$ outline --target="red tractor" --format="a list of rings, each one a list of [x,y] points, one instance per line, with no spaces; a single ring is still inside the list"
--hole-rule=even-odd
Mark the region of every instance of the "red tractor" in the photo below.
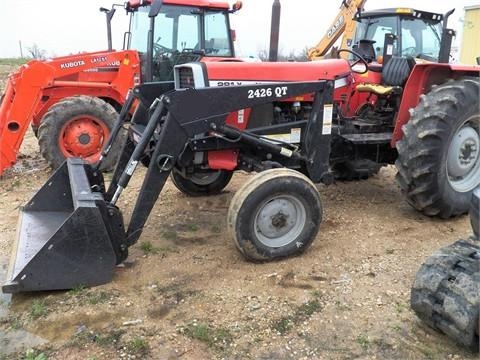
[[[173,80],[173,67],[177,64],[194,61],[215,61],[232,60],[234,53],[232,34],[229,22],[229,13],[240,8],[239,2],[231,9],[226,1],[184,0],[165,0],[160,6],[150,7],[150,1],[131,0],[125,3],[125,8],[130,17],[130,28],[124,37],[125,51],[111,51],[111,32],[110,23],[114,10],[100,9],[107,13],[107,19],[110,50],[55,58],[44,61],[30,61],[9,77],[5,90],[0,102],[0,174],[16,162],[18,151],[30,124],[38,138],[41,153],[53,168],[57,168],[67,157],[80,157],[91,163],[96,162],[127,95],[128,90],[141,82]],[[110,169],[116,160],[113,156],[104,166]]]
[[[301,63],[190,62],[174,66],[174,81],[152,82],[136,86],[129,95],[98,163],[93,167],[78,159],[67,159],[22,210],[12,266],[3,291],[10,292],[72,288],[79,285],[97,285],[111,280],[114,267],[128,256],[128,248],[138,241],[151,211],[170,175],[179,189],[191,195],[216,193],[222,190],[235,170],[257,171],[233,196],[228,213],[228,228],[239,250],[249,260],[264,261],[302,253],[315,240],[322,218],[322,204],[314,183],[331,184],[335,177],[351,178],[368,177],[382,166],[395,163],[399,171],[398,180],[410,204],[426,215],[448,217],[468,211],[472,191],[480,182],[480,91],[479,66],[452,65],[447,62],[452,33],[446,26],[447,15],[402,8],[356,14],[360,24],[354,49],[347,50],[356,60],[335,59]],[[127,228],[117,203],[139,163],[148,167]],[[130,121],[129,132],[107,190],[99,166],[110,158],[109,150],[119,142],[116,136],[137,101],[138,105]],[[147,55],[158,48],[150,38]],[[151,9],[162,8],[160,2],[153,2]],[[382,54],[383,63],[374,61]]]
[[[202,65],[191,64],[178,67],[177,88],[190,87],[222,87],[266,83],[273,81],[307,81],[319,79],[335,80],[335,89],[332,110],[334,115],[332,124],[322,131],[331,134],[329,165],[333,176],[342,179],[367,178],[385,165],[395,164],[398,170],[397,180],[408,201],[413,207],[427,215],[446,218],[467,212],[472,192],[480,183],[480,115],[479,111],[480,67],[448,63],[453,31],[447,28],[447,20],[452,11],[445,15],[405,8],[356,13],[358,24],[353,49],[339,50],[351,54],[351,61],[321,60],[322,74],[315,73],[304,63],[289,64],[213,63]],[[247,130],[267,125],[269,130],[254,130],[277,140],[295,144],[301,143],[312,107],[311,96],[300,96],[295,98],[232,114],[227,121],[230,125]],[[203,191],[217,190],[225,186],[229,179],[224,173],[239,168],[256,171],[258,166],[254,157],[230,150],[213,149],[198,145],[195,152],[196,162],[176,168],[172,177],[179,188],[184,188],[186,193],[203,192],[191,184],[199,175],[211,169],[218,179],[203,187]],[[206,154],[199,163],[199,154]],[[322,182],[331,182],[328,175]]]

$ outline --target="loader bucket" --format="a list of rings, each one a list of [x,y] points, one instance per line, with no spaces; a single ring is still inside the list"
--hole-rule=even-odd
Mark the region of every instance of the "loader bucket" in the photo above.
[[[70,289],[81,286],[93,286],[110,282],[118,258],[113,244],[117,239],[118,234],[124,234],[123,221],[120,212],[107,209],[102,194],[91,190],[92,175],[87,172],[87,166],[79,159],[68,159],[50,178],[46,183],[21,210],[17,231],[17,237],[15,242],[6,283],[2,287],[3,292],[10,293],[32,291]],[[103,181],[98,186],[103,185]]]

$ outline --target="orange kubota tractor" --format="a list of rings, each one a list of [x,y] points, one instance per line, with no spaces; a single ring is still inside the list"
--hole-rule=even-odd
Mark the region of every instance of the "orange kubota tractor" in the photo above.
[[[124,51],[111,51],[111,21],[114,11],[103,9],[107,14],[110,51],[80,54],[55,58],[44,61],[30,61],[9,77],[0,104],[0,174],[16,162],[18,152],[27,129],[31,125],[38,138],[40,152],[53,168],[60,166],[66,157],[80,157],[93,164],[99,159],[102,147],[125,100],[128,90],[141,82],[173,79],[173,67],[177,64],[193,61],[215,61],[232,60],[234,53],[232,34],[228,14],[239,9],[242,4],[236,3],[231,10],[227,2],[214,0],[164,0],[162,6],[152,10],[149,1],[131,0],[125,3],[125,8],[130,17],[130,29],[125,35]],[[103,167],[111,168],[116,160],[113,155]],[[148,17],[150,9],[155,12]],[[119,151],[118,145],[113,151]]]
[[[128,256],[128,248],[138,240],[169,175],[183,192],[195,194],[218,193],[229,181],[233,170],[257,171],[237,192],[231,202],[227,218],[228,229],[238,248],[247,259],[263,261],[301,254],[317,236],[322,217],[322,203],[314,183],[332,184],[335,175],[371,175],[382,166],[396,163],[399,183],[411,205],[426,215],[448,217],[468,211],[472,190],[480,184],[480,89],[480,67],[447,64],[452,33],[447,27],[447,16],[413,9],[387,9],[356,14],[359,26],[356,50],[346,50],[359,60],[352,63],[342,58],[299,63],[192,62],[174,66],[174,81],[145,83],[135,87],[128,97],[98,163],[92,166],[77,158],[67,160],[23,208],[7,282],[2,288],[4,292],[47,290],[97,285],[111,280],[115,266]],[[114,174],[107,189],[99,167],[110,156],[109,151],[119,140],[114,138],[130,111],[134,99],[138,101]],[[139,164],[148,166],[126,229],[117,203]],[[155,0],[150,8],[158,11],[164,5]],[[382,65],[373,61],[380,52],[384,55]],[[150,40],[147,54],[155,51],[155,43]],[[412,56],[428,60],[418,64]]]

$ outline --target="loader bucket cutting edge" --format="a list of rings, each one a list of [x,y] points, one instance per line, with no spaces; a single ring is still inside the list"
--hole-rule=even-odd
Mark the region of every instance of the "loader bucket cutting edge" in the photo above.
[[[101,210],[104,203],[102,194],[90,191],[90,183],[83,162],[79,159],[69,159],[54,173],[46,183],[20,211],[17,233],[6,282],[1,288],[4,293],[31,291],[69,289],[80,286],[94,286],[109,282],[112,278],[117,258],[112,243],[119,239],[112,239],[111,224],[107,224],[111,217],[122,216]],[[121,220],[120,230],[123,231],[123,220]]]

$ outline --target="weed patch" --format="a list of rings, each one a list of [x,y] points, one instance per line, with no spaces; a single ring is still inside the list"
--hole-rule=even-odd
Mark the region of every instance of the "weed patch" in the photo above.
[[[359,335],[356,340],[357,340],[357,342],[361,347],[364,350],[368,350],[368,349],[370,346],[370,341],[368,337],[364,335]]]
[[[279,335],[284,335],[290,331],[293,327],[293,326],[309,319],[313,314],[322,310],[321,305],[317,299],[315,299],[302,304],[295,309],[292,315],[285,316],[273,321],[270,327],[271,329],[276,331]]]
[[[45,301],[39,300],[34,300],[34,301],[30,309],[30,313],[29,314],[31,319],[34,320],[39,318],[47,314],[48,313],[48,309],[46,305]]]
[[[110,295],[106,292],[102,291],[98,293],[91,293],[87,295],[87,302],[91,305],[96,305],[98,304],[107,302],[110,298]]]
[[[126,347],[129,352],[137,355],[141,355],[144,356],[149,352],[150,348],[149,344],[145,338],[140,336],[136,336],[131,340],[127,343]]]
[[[23,58],[1,58],[0,61],[0,65],[19,66],[24,64],[29,61],[29,59]]]
[[[68,291],[68,294],[71,296],[77,296],[83,293],[85,290],[86,289],[84,285],[82,284],[81,284],[77,286]]]
[[[198,231],[200,229],[199,225],[195,224],[189,224],[188,226],[188,230],[194,232]]]
[[[154,245],[149,241],[145,241],[140,244],[140,248],[144,253],[145,255],[152,254],[158,254],[160,250],[159,248]]]
[[[75,334],[67,344],[67,346],[72,347],[83,347],[89,344],[95,344],[101,347],[116,347],[120,342],[122,335],[126,332],[123,330],[115,330],[105,333],[98,333],[91,331],[83,331],[77,334]]]
[[[179,329],[179,332],[189,337],[205,343],[208,347],[213,348],[219,350],[224,349],[230,345],[233,341],[233,337],[229,330],[224,328],[217,328],[201,323],[191,323]]]

